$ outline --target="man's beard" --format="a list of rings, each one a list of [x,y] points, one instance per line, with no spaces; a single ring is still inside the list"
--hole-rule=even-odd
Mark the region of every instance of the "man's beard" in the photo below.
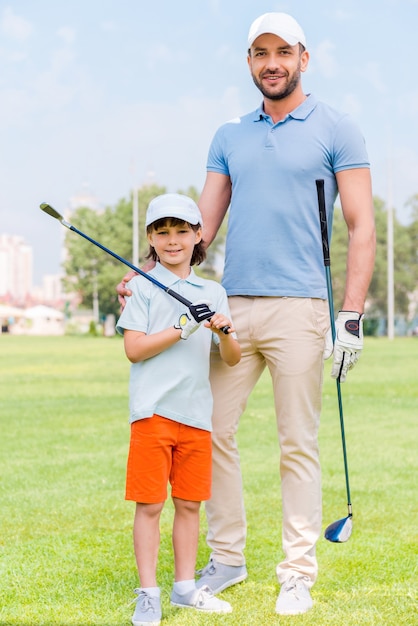
[[[272,93],[263,87],[263,86],[257,79],[254,74],[252,76],[254,83],[264,97],[270,100],[275,101],[281,100],[287,97],[292,94],[298,85],[300,81],[300,67],[298,67],[283,90],[276,93]]]

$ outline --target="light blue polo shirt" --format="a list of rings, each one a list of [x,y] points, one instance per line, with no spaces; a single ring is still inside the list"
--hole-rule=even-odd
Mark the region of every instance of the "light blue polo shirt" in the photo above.
[[[363,135],[348,115],[340,113],[309,94],[306,100],[283,120],[275,124],[261,107],[249,114],[220,126],[214,137],[208,154],[207,171],[229,175],[232,185],[232,197],[229,212],[224,275],[222,283],[229,295],[312,297],[326,299],[327,293],[319,218],[316,179],[324,179],[329,234],[331,233],[333,210],[337,194],[335,173],[348,169],[370,167]]]
[[[129,388],[131,422],[157,414],[177,422],[205,430],[211,431],[212,395],[209,380],[209,361],[211,348],[218,349],[219,338],[203,325],[186,340],[182,340],[156,356],[140,362],[131,364]],[[117,331],[121,334],[127,329],[143,332],[149,334],[155,333],[177,324],[181,314],[188,311],[187,307],[140,275],[135,277],[130,281],[128,286],[132,293],[116,325]],[[214,311],[221,312],[230,318],[230,314],[225,290],[219,283],[198,277],[192,269],[188,279],[182,280],[158,263],[149,273],[160,282],[176,291],[192,302],[204,299],[211,302],[210,308]]]

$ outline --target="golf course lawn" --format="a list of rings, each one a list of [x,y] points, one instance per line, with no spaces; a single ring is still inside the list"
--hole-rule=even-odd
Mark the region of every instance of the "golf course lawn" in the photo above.
[[[133,612],[134,589],[138,584],[132,546],[133,503],[124,501],[125,466],[129,436],[128,411],[128,364],[120,337],[35,337],[0,335],[0,626],[128,626]],[[356,626],[418,624],[418,501],[417,490],[418,450],[418,338],[367,338],[360,361],[341,386],[353,513],[353,534],[346,544],[333,544],[322,538],[318,544],[319,577],[312,591],[315,607],[306,615],[281,618],[273,612],[279,589],[274,569],[281,556],[281,515],[278,447],[270,379],[265,372],[252,394],[238,434],[244,480],[248,527],[246,555],[249,576],[246,581],[220,594],[234,606],[232,615],[205,615],[172,607],[168,601],[173,579],[173,559],[171,542],[172,506],[168,500],[161,519],[161,543],[158,578],[162,589],[163,625],[198,625],[263,626],[273,624]],[[338,407],[335,381],[330,378],[330,362],[326,362],[320,437],[323,483],[323,526],[348,515]],[[206,522],[202,505],[198,568],[205,564],[210,554],[205,542]]]

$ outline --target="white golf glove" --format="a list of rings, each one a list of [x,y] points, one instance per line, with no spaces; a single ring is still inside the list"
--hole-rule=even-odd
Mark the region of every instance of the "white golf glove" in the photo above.
[[[334,359],[331,374],[332,378],[339,378],[340,382],[345,382],[348,370],[352,369],[359,358],[363,347],[363,315],[352,311],[340,311],[337,318],[335,325]]]
[[[200,327],[201,323],[214,315],[214,311],[210,311],[211,302],[203,299],[195,302],[190,306],[190,313],[185,313],[181,314],[178,323],[174,327],[182,330],[180,337],[185,340]]]
[[[190,335],[197,331],[201,324],[203,320],[198,322],[192,317],[186,313],[182,313],[179,318],[178,323],[174,325],[174,328],[181,330],[180,338],[185,340],[189,338]]]

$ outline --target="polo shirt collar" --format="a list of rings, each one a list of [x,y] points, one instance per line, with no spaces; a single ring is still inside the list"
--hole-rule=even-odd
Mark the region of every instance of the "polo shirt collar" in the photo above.
[[[179,282],[183,281],[191,284],[197,286],[204,286],[204,281],[201,277],[197,276],[192,267],[189,276],[185,279],[181,279],[175,274],[157,262],[155,266],[151,271],[152,275],[160,282],[166,286],[171,286]]]
[[[317,104],[317,100],[315,96],[311,94],[308,94],[307,98],[295,109],[285,117],[291,117],[295,119],[303,120],[307,118],[316,106]],[[263,119],[270,119],[270,116],[266,115],[263,108],[263,103],[254,111],[253,117],[253,121],[257,122]]]

